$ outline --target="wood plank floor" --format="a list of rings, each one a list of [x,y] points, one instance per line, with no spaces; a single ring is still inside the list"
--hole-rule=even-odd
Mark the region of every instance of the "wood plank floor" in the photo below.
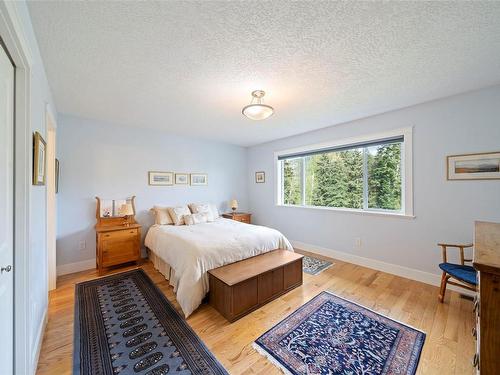
[[[234,323],[230,324],[210,306],[204,304],[186,320],[231,374],[281,374],[279,370],[252,349],[253,340],[323,290],[328,290],[392,318],[423,330],[427,335],[417,374],[472,374],[471,359],[474,353],[474,344],[471,332],[474,322],[472,311],[472,302],[455,292],[448,291],[444,304],[439,303],[437,298],[438,288],[396,276],[333,259],[336,265],[316,276],[304,274],[304,285],[277,299]],[[96,278],[98,274],[93,270],[59,277],[57,288],[50,293],[48,322],[43,342],[37,371],[37,375],[72,374],[74,287],[76,283]],[[150,262],[145,262],[142,267],[180,312],[171,287],[161,274],[155,270]],[[118,273],[133,267],[117,269]]]

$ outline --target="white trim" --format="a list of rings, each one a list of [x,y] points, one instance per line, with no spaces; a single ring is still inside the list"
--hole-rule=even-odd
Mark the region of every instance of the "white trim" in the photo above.
[[[56,152],[57,124],[50,104],[46,103],[45,110],[46,135],[47,149],[46,156],[47,160],[46,171],[47,179],[45,193],[46,191],[46,238],[47,260],[47,273],[48,291],[52,290],[56,288],[57,273],[56,268],[56,243],[57,221],[57,203],[55,191],[55,166]]]
[[[31,367],[33,369],[32,374],[36,373],[39,357],[40,355],[43,342],[43,339],[45,331],[48,321],[48,309],[45,309],[43,315],[42,323],[38,330],[34,346],[35,350],[35,353]]]
[[[369,135],[354,137],[308,145],[274,152],[274,170],[276,183],[274,200],[276,206],[283,206],[294,207],[327,209],[335,211],[342,211],[366,214],[374,213],[388,215],[414,217],[413,202],[413,127],[406,127]],[[279,156],[306,152],[353,144],[365,143],[379,139],[385,139],[403,135],[404,139],[402,146],[401,162],[404,167],[401,172],[402,174],[402,194],[404,194],[404,199],[402,199],[402,207],[400,212],[377,210],[360,210],[345,208],[339,208],[321,207],[301,205],[283,205],[281,196],[282,174],[278,167],[278,160]]]
[[[440,286],[441,278],[440,274],[435,274],[407,267],[395,264],[359,256],[314,245],[298,241],[290,240],[291,244],[295,248],[317,254],[354,264],[381,271],[424,283],[435,286]],[[453,290],[465,295],[471,296],[475,296],[475,293],[467,290],[449,285],[448,289]]]
[[[298,209],[308,209],[330,211],[345,213],[349,214],[366,215],[371,216],[394,217],[408,219],[413,219],[416,217],[413,215],[407,215],[403,213],[386,210],[380,210],[368,209],[370,210],[357,209],[330,207],[317,206],[297,205],[282,204],[278,204],[275,206],[280,207]]]
[[[31,67],[33,62],[31,49],[26,39],[17,9],[19,5],[15,2],[0,1],[0,34],[16,66],[15,145],[15,180],[14,254],[14,370],[16,374],[33,374],[36,369],[32,369],[32,356],[29,333],[30,309],[29,289],[30,281],[29,263],[30,249],[30,210],[32,138],[31,131]]]
[[[88,259],[90,260],[86,260],[73,263],[66,264],[62,264],[57,266],[57,276],[65,275],[68,274],[87,270],[92,269],[96,267],[96,263],[95,259]]]

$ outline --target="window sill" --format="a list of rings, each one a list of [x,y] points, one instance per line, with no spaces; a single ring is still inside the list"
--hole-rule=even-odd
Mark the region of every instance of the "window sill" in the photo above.
[[[417,216],[408,214],[382,211],[353,209],[342,208],[328,207],[309,206],[303,205],[296,205],[276,204],[277,207],[281,207],[301,209],[307,209],[318,210],[339,212],[352,214],[372,216],[392,217],[396,217],[406,219],[413,219]]]

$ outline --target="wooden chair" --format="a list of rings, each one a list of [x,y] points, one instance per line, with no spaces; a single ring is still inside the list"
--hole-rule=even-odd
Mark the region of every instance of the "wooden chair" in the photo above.
[[[438,243],[442,250],[443,263],[439,263],[439,267],[443,272],[441,282],[439,297],[439,301],[443,302],[445,295],[447,283],[473,291],[477,291],[477,282],[475,269],[471,266],[465,264],[465,262],[472,262],[472,259],[466,259],[464,255],[464,249],[472,247],[474,244],[456,244]],[[448,263],[447,258],[447,247],[454,248],[458,248],[460,252],[460,264]]]

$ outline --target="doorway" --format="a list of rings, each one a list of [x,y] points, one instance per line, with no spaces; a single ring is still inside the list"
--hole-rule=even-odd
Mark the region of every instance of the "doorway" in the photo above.
[[[14,272],[13,268],[14,246],[14,142],[15,82],[15,67],[2,40],[0,38],[0,302],[0,331],[2,335],[0,342],[0,374],[13,374],[14,360]]]

